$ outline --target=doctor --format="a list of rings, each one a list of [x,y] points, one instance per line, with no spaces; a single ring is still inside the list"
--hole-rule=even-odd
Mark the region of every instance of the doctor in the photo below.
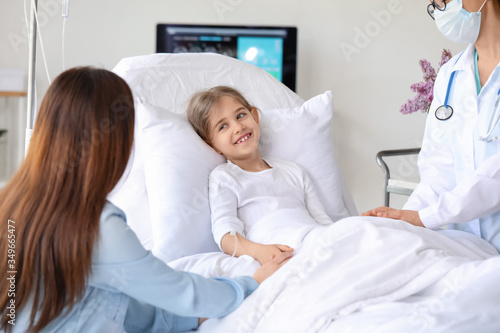
[[[421,152],[418,159],[418,163],[421,181],[401,211],[384,206],[363,213],[364,216],[376,216],[400,219],[415,225],[435,229],[448,225],[449,229],[463,230],[477,235],[488,241],[500,251],[500,109],[499,101],[500,93],[500,0],[433,0],[427,9],[442,34],[451,40],[470,44],[465,50],[454,57],[441,68],[434,86],[434,98],[428,116]]]

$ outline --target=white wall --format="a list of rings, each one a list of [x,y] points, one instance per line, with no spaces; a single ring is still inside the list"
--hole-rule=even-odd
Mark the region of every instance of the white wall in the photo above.
[[[437,67],[442,48],[450,48],[454,55],[464,46],[451,43],[442,37],[426,12],[427,0],[359,0],[355,1],[319,0],[96,0],[77,1],[70,0],[70,14],[66,28],[66,67],[81,65],[95,65],[110,69],[123,57],[153,53],[155,49],[155,28],[157,23],[189,23],[253,25],[286,25],[298,27],[298,73],[297,92],[304,100],[328,90],[333,90],[335,109],[333,128],[338,159],[359,211],[363,211],[382,204],[382,173],[375,161],[375,154],[380,150],[419,146],[423,133],[426,114],[401,115],[398,108],[414,95],[409,88],[411,84],[422,80],[418,59],[425,58]],[[24,37],[23,1],[2,1],[0,5],[0,67],[27,69],[28,57],[27,41]],[[40,22],[50,75],[53,79],[62,71],[61,54],[61,0],[39,0]],[[41,60],[38,56],[37,82],[39,89],[37,98],[41,99],[48,85]],[[406,161],[398,160],[395,169],[405,170]],[[395,207],[405,202],[402,198],[395,201]],[[368,37],[363,40],[360,30]]]

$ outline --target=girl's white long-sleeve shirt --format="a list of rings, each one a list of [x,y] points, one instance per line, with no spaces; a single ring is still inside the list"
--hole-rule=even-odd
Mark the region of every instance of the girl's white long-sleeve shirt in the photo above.
[[[264,158],[271,168],[260,172],[252,172],[246,171],[230,161],[220,165],[213,170],[209,178],[209,196],[212,224],[212,231],[216,242],[220,246],[223,236],[231,231],[235,231],[253,242],[264,244],[283,244],[296,248],[301,245],[303,240],[308,233],[320,225],[328,225],[333,223],[324,210],[319,197],[307,173],[295,163],[273,158]]]

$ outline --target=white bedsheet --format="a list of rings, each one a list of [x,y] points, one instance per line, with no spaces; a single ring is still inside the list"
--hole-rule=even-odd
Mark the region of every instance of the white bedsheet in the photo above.
[[[352,217],[340,221],[325,229],[320,229],[309,238],[299,254],[260,286],[237,310],[224,318],[208,320],[199,328],[199,332],[298,332],[500,332],[500,258],[495,249],[486,242],[472,235],[457,231],[447,231],[437,232],[393,220],[367,217]],[[171,264],[174,268],[191,270],[207,276],[223,273],[229,276],[253,273],[259,265],[250,257],[232,258],[221,253],[199,255],[193,260],[181,259]]]

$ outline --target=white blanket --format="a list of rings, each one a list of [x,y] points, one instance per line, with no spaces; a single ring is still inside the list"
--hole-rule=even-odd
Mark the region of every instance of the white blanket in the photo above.
[[[299,254],[266,281],[233,313],[223,318],[208,320],[199,328],[199,332],[298,332],[467,332],[500,332],[500,258],[496,250],[486,242],[470,234],[457,231],[437,232],[393,220],[367,217],[351,217],[340,221],[325,229],[320,229],[309,237]],[[237,262],[245,262],[246,266],[237,273],[251,275],[257,266],[251,258],[231,258],[222,254],[211,254],[211,259],[204,261],[205,266],[218,262],[219,273],[224,271],[230,276],[229,268],[238,266]],[[199,273],[212,276],[218,272],[203,272],[197,267]],[[176,268],[185,268],[185,263],[178,262]]]

